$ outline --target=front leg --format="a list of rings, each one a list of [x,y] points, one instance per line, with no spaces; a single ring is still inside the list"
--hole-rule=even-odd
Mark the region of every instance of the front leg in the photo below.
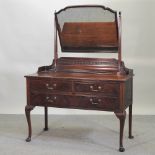
[[[30,113],[32,109],[33,111],[34,106],[28,105],[26,105],[25,109],[25,113],[28,125],[28,137],[26,138],[26,142],[30,142],[31,140],[32,130],[31,126],[31,122]]]
[[[115,114],[120,121],[120,136],[119,143],[120,147],[119,145],[119,150],[120,152],[124,152],[125,150],[125,148],[123,146],[123,137],[124,127],[126,115],[126,111],[122,111],[124,112],[115,112]]]

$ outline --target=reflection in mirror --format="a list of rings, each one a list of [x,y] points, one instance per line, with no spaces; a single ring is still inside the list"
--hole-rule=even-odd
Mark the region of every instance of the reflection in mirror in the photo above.
[[[106,50],[109,52],[117,52],[118,46],[117,27],[116,16],[116,12],[105,8],[103,7],[92,7],[86,6],[88,7],[69,7],[57,13],[57,26],[60,38],[60,42],[62,50],[62,51],[81,52],[86,51],[84,52],[89,52],[93,50],[95,51],[97,50],[101,52],[105,51]]]
[[[104,10],[103,8],[99,7],[78,7],[76,8],[68,8],[67,10],[63,11],[57,15],[59,24],[60,26],[60,30],[62,31],[64,24],[65,23],[75,23],[88,22],[86,23],[91,22],[114,22],[115,20],[115,14],[111,12],[108,10]]]

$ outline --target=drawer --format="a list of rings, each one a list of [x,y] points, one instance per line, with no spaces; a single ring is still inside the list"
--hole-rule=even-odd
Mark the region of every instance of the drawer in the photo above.
[[[69,101],[67,96],[59,95],[43,94],[35,93],[31,93],[30,98],[30,104],[36,106],[42,106],[57,107],[63,107],[61,108],[65,107],[68,108],[69,106]]]
[[[101,93],[99,92],[106,94],[114,96],[118,96],[119,94],[119,85],[118,83],[102,82],[75,82],[75,91],[78,92],[88,92]]]
[[[44,79],[42,80],[31,80],[30,83],[30,89],[32,90],[41,91],[50,92],[61,91],[68,92],[72,91],[72,89],[71,82],[58,80],[49,80]]]
[[[119,99],[117,98],[107,97],[89,96],[77,96],[67,95],[49,94],[45,94],[31,93],[30,101],[31,105],[38,106],[47,106],[52,107],[69,108],[86,109],[98,110],[102,110],[113,111],[115,108],[115,110],[119,108]]]
[[[118,98],[104,97],[92,96],[94,97],[90,96],[77,96],[79,97],[74,97],[76,98],[74,103],[70,103],[71,105],[76,107],[77,105],[77,108],[85,109],[89,109],[100,110],[112,111],[119,108],[119,100]]]

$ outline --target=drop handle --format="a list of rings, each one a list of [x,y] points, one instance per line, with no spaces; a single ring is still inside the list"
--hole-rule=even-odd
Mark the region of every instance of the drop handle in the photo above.
[[[47,89],[51,90],[55,89],[53,88],[57,86],[56,85],[54,82],[53,87],[50,87],[48,83],[46,83],[46,85]]]
[[[49,99],[51,100],[46,101],[49,102],[53,103],[55,101],[53,100]]]
[[[94,89],[94,86],[91,85],[90,87],[91,91],[96,91],[96,92],[101,90],[103,88],[100,86],[98,86],[97,89]]]
[[[90,97],[90,100],[91,104],[96,105],[100,103],[101,101],[101,99],[96,100],[99,102],[94,102],[92,97],[91,99]]]
[[[55,95],[54,99],[49,99],[51,98],[47,96],[46,98],[47,102],[51,102],[52,103],[56,101],[56,97]]]

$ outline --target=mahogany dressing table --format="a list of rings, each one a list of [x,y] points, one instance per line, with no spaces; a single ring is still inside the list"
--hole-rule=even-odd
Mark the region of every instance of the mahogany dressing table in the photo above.
[[[119,152],[124,152],[123,141],[123,133],[126,115],[126,109],[129,108],[129,138],[132,139],[132,99],[133,77],[133,70],[126,68],[121,56],[121,13],[100,5],[83,5],[81,6],[69,6],[55,13],[55,25],[54,52],[54,59],[52,64],[48,66],[43,66],[38,68],[38,72],[34,74],[25,76],[27,83],[27,103],[25,110],[28,126],[28,135],[27,142],[31,142],[31,132],[32,134],[30,112],[36,106],[40,106],[44,107],[45,113],[45,126],[44,131],[48,130],[48,107],[69,108],[106,111],[115,113],[120,122]],[[73,57],[58,57],[58,48],[57,41],[59,36],[60,47],[62,52],[91,53],[112,53],[118,54],[118,58],[95,58]]]

